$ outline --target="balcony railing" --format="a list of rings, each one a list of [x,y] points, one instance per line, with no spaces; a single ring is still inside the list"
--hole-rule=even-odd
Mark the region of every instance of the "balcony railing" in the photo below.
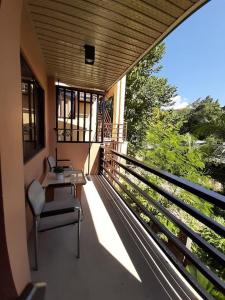
[[[181,273],[204,299],[212,299],[211,295],[207,291],[190,272],[190,266],[202,274],[215,288],[218,291],[225,295],[225,282],[221,279],[216,271],[217,266],[225,266],[225,254],[202,237],[200,233],[181,217],[183,215],[188,216],[194,221],[198,223],[201,228],[205,227],[214,232],[221,239],[225,237],[225,227],[214,220],[205,213],[190,204],[189,195],[204,205],[210,202],[216,208],[225,210],[225,197],[219,194],[164,171],[149,166],[133,158],[113,150],[101,148],[101,163],[100,172],[112,186],[132,212]],[[213,260],[216,267],[212,268],[204,261],[192,250],[191,245],[195,245],[205,253],[208,260]],[[176,190],[185,191],[187,199],[180,197]],[[171,229],[171,224],[176,230]]]
[[[120,143],[126,141],[127,133],[127,123],[121,124],[104,123],[103,125],[99,123],[98,122],[98,127],[96,133],[92,134],[93,130],[81,128],[78,129],[74,128],[58,128],[56,129],[57,139],[58,142],[64,142],[64,143],[68,142],[72,143],[73,142],[96,142],[101,143],[106,142],[110,142],[112,141]]]
[[[111,141],[123,142],[126,141],[127,135],[127,123],[122,124],[104,123],[104,131],[103,129],[104,142]]]

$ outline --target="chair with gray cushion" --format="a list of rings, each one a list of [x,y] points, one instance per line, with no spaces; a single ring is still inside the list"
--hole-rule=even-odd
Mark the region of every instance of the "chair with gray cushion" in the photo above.
[[[80,256],[80,233],[81,213],[81,209],[79,201],[69,194],[65,196],[68,198],[61,201],[57,201],[45,202],[45,192],[38,180],[34,180],[30,185],[28,189],[28,200],[33,216],[35,235],[34,241],[35,251],[35,269],[38,270],[38,232],[42,232],[66,226],[71,225],[77,224],[77,258],[81,257]]]
[[[53,171],[56,166],[60,166],[61,167],[66,171],[72,171],[73,169],[74,168],[70,165],[68,165],[71,161],[68,159],[57,159],[57,162],[53,156],[49,156],[48,155],[47,160],[49,167],[50,171]],[[60,165],[63,163],[64,164],[66,161],[67,165]]]

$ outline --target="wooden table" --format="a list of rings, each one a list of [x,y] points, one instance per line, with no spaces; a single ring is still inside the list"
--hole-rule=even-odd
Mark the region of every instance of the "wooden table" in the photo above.
[[[64,178],[62,179],[57,179],[56,174],[52,172],[48,172],[45,177],[42,183],[42,185],[46,190],[46,201],[50,201],[54,199],[54,188],[61,187],[70,186],[74,186],[75,194],[74,196],[80,200],[81,200],[81,187],[86,184],[86,180],[82,171],[80,170],[75,170],[71,171],[64,171]]]

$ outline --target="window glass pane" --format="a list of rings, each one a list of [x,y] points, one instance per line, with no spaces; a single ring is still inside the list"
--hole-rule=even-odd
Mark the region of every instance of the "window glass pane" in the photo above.
[[[45,128],[44,123],[44,92],[35,77],[31,70],[22,56],[21,57],[21,81],[22,103],[22,111],[23,133],[23,141],[24,159],[24,163],[30,159],[45,146],[45,137],[44,132]]]

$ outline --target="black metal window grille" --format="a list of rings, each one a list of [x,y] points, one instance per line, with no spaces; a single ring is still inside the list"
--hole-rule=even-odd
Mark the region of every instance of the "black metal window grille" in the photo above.
[[[44,104],[44,91],[37,80],[35,76],[28,65],[23,57],[21,55],[21,81],[22,103],[22,120],[23,148],[24,162],[26,162],[36,155],[40,150],[44,148],[45,144]]]
[[[103,136],[102,132],[103,130],[103,122],[104,100],[103,93],[92,91],[87,91],[79,89],[61,86],[56,86],[56,122],[57,142],[81,143],[85,143],[94,142],[101,143]]]

